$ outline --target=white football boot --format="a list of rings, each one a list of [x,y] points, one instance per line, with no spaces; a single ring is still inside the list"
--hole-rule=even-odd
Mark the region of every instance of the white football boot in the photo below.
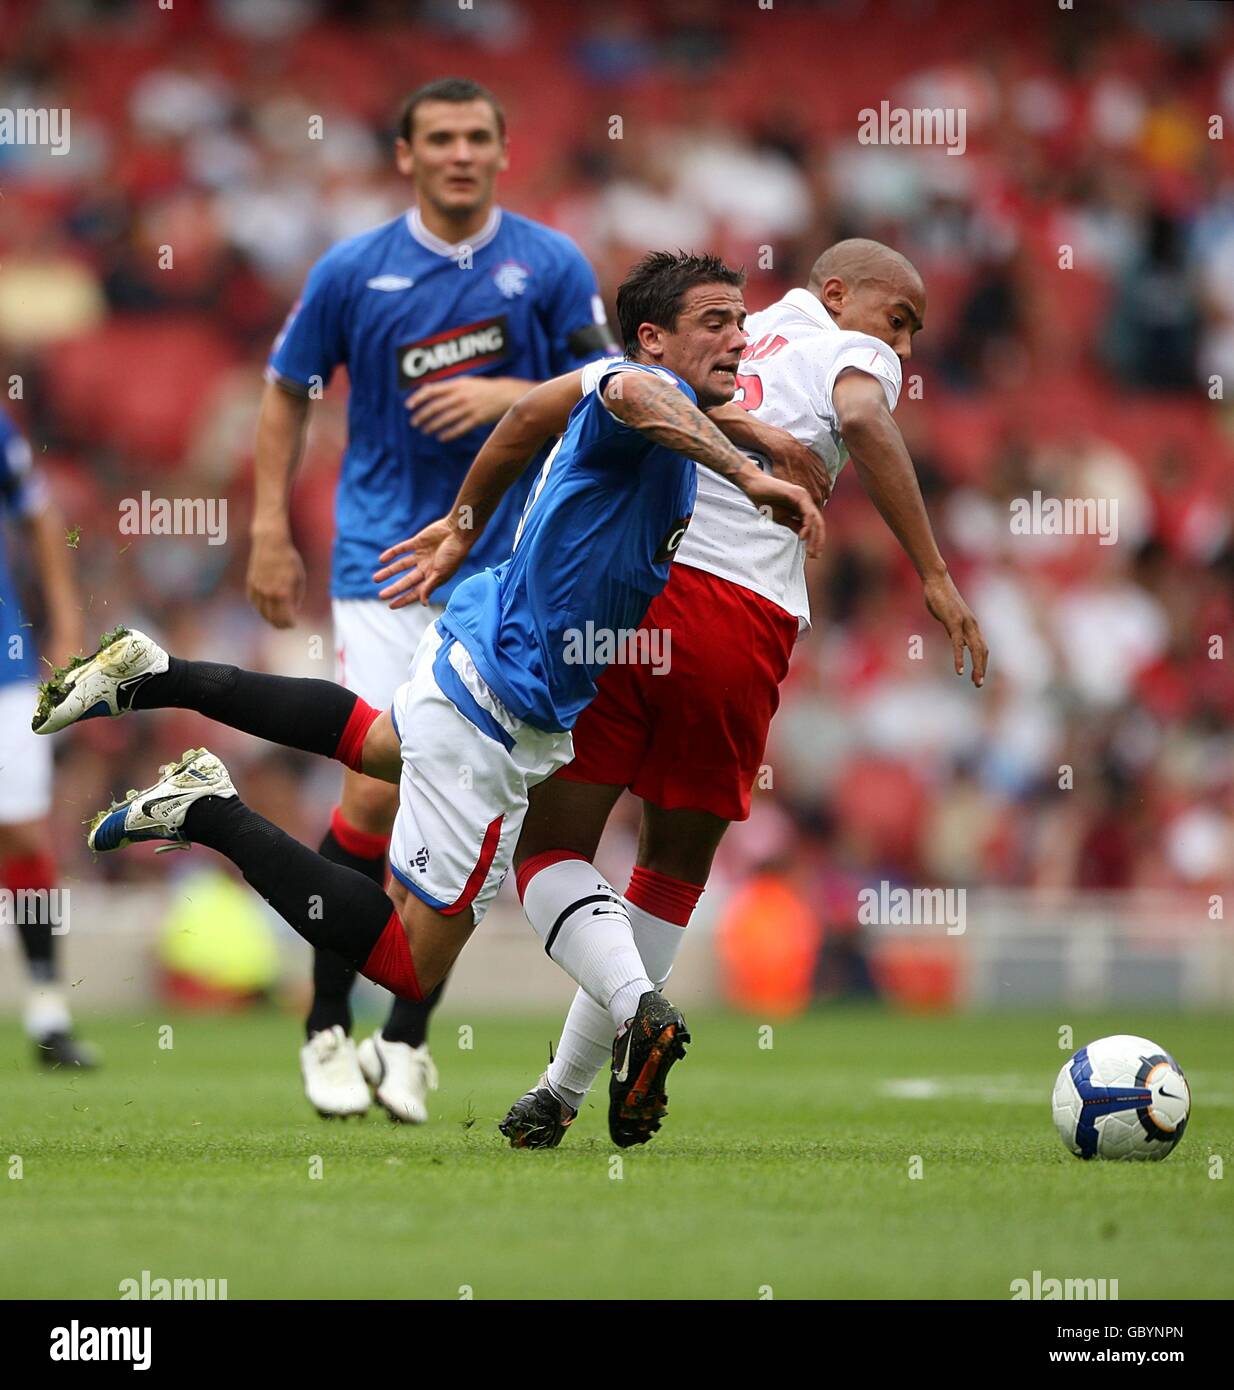
[[[314,1033],[300,1050],[300,1062],[306,1097],[323,1118],[363,1116],[370,1107],[369,1090],[359,1064],[356,1045],[340,1024]]]
[[[424,1123],[428,1120],[427,1093],[438,1088],[439,1079],[426,1042],[415,1048],[407,1044],[386,1040],[379,1030],[362,1042],[358,1050],[359,1065],[376,1101],[394,1121],[412,1124]]]
[[[180,762],[160,767],[160,781],[142,791],[130,790],[123,800],[94,816],[87,839],[89,847],[96,852],[114,851],[135,843],[162,840],[172,842],[162,848],[189,848],[189,842],[183,832],[184,817],[195,802],[206,797],[234,798],[237,793],[221,760],[204,749],[187,750]]]
[[[140,632],[119,627],[100,638],[100,644],[93,657],[73,659],[67,666],[54,669],[50,680],[40,685],[38,707],[31,723],[37,734],[50,734],[80,720],[97,717],[114,717],[128,712],[137,689],[151,677],[169,670],[169,655],[152,639]]]

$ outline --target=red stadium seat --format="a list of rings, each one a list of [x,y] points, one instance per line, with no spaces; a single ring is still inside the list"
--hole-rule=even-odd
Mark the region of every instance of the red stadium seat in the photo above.
[[[55,371],[48,376],[50,393],[64,432],[75,440],[99,442],[145,461],[174,466],[182,457],[198,413],[216,377],[230,365],[235,357],[225,338],[200,317],[145,318],[117,316],[93,333],[58,346]]]

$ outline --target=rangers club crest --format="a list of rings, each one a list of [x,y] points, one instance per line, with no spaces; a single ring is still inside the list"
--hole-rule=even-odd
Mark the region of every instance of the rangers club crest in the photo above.
[[[530,273],[527,267],[514,260],[507,260],[498,266],[493,272],[492,278],[498,289],[505,298],[512,299],[525,293]]]

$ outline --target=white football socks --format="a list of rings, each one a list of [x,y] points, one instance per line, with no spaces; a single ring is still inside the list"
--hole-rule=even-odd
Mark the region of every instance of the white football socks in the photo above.
[[[578,1110],[600,1070],[611,1058],[615,1033],[608,1011],[601,1008],[581,987],[576,993],[569,1009],[557,1047],[546,1073],[547,1084],[559,1098]]]
[[[646,909],[630,902],[628,896],[625,901],[630,918],[635,941],[647,972],[658,990],[662,989],[670,974],[684,938],[685,927],[655,915]]]
[[[611,1025],[605,1052],[610,1050],[613,1037],[636,1012],[641,995],[656,988],[648,977],[635,941],[627,907],[621,896],[588,860],[568,857],[537,870],[523,886],[523,910],[553,959],[575,980],[597,1006],[606,1010]]]
[[[614,1036],[609,1015],[581,988],[572,1001],[554,1057],[546,1076],[551,1089],[577,1111],[601,1068],[611,1059]],[[661,989],[669,975],[684,938],[684,928],[654,915],[626,899],[625,904],[631,923],[634,939],[647,974],[656,989]]]
[[[61,988],[55,982],[33,982],[24,1011],[24,1025],[28,1036],[36,1041],[52,1033],[67,1032],[71,1029],[70,1014]]]

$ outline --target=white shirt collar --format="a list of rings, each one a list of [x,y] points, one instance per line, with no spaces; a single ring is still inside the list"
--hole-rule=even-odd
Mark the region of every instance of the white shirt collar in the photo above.
[[[474,236],[460,243],[450,243],[430,232],[424,225],[418,206],[411,207],[406,214],[406,225],[410,234],[421,246],[437,255],[457,260],[468,247],[473,254],[491,242],[498,232],[501,223],[502,209],[495,205],[485,223]]]
[[[804,313],[822,327],[838,331],[835,323],[825,306],[811,291],[805,288],[792,288],[784,295],[783,302],[790,305]]]

